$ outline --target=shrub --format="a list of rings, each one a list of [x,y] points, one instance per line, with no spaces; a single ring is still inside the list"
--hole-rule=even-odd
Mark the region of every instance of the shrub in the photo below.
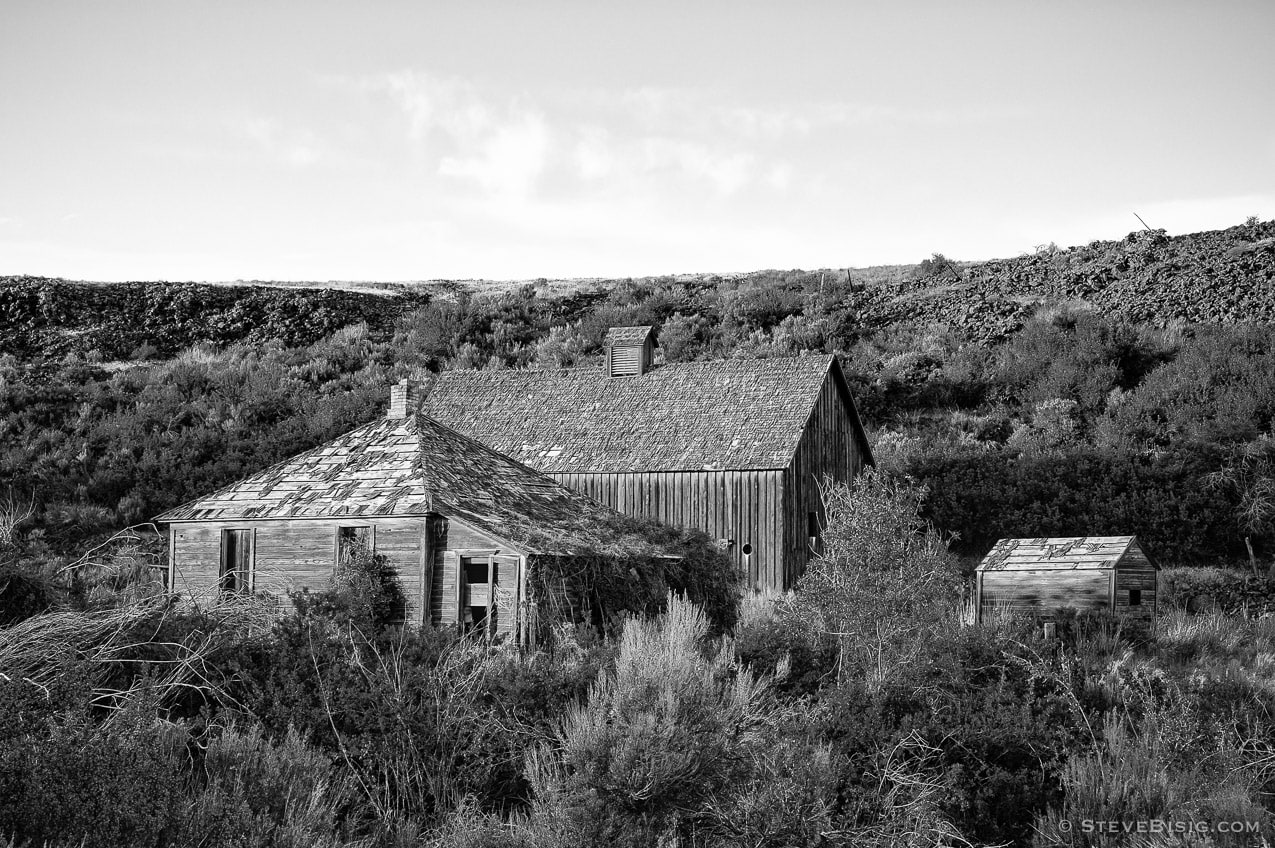
[[[189,798],[179,825],[185,843],[228,848],[264,846],[319,846],[339,843],[340,817],[353,796],[349,775],[336,770],[328,756],[309,745],[292,728],[274,744],[263,737],[260,728],[240,728],[231,724],[208,736],[197,769],[188,777],[187,794]]]
[[[406,614],[406,597],[395,567],[384,554],[374,553],[363,540],[357,540],[343,551],[330,580],[339,603],[345,605],[354,615],[376,627],[403,622]]]
[[[850,487],[836,486],[823,490],[827,526],[822,537],[823,553],[811,563],[797,585],[791,607],[795,620],[810,621],[815,632],[835,638],[839,651],[839,677],[860,676],[878,686],[891,677],[905,674],[924,654],[937,625],[953,615],[958,597],[956,566],[936,531],[917,516],[925,492],[911,483],[868,468]]]
[[[671,597],[665,614],[652,622],[630,619],[624,627],[614,670],[603,672],[590,689],[587,703],[570,711],[557,734],[554,746],[540,746],[528,764],[535,794],[535,817],[545,826],[555,821],[586,844],[642,845],[685,836],[708,822],[712,811],[721,806],[727,793],[750,773],[749,751],[768,727],[770,712],[763,685],[746,670],[737,670],[731,645],[707,646],[708,621],[700,610],[681,598]]]
[[[733,632],[736,653],[742,663],[756,674],[774,677],[774,691],[793,697],[812,695],[836,678],[838,651],[835,639],[825,636],[812,639],[808,628],[795,625],[784,609],[791,599],[762,595],[744,597],[740,619]]]
[[[129,846],[159,843],[164,833],[172,826],[181,802],[182,734],[159,725],[144,706],[127,709],[105,724],[98,725],[83,711],[52,718],[45,726],[0,747],[0,832],[31,843],[89,840],[96,846]]]
[[[35,563],[0,562],[0,627],[8,626],[50,609],[56,603],[58,596],[52,576],[47,569],[37,567]]]
[[[1171,764],[1172,752],[1154,720],[1146,720],[1135,730],[1113,715],[1104,724],[1101,744],[1095,753],[1073,755],[1062,772],[1066,798],[1061,807],[1040,817],[1036,845],[1089,845],[1085,837],[1060,824],[1065,820],[1072,825],[1085,820],[1132,822],[1156,820],[1184,822],[1248,822],[1267,830],[1272,818],[1257,798],[1252,771],[1240,768],[1227,775],[1202,774],[1198,767]],[[1234,844],[1249,844],[1247,836]]]

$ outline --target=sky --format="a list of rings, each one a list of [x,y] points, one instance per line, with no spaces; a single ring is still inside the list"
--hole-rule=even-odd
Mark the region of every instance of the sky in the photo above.
[[[313,280],[534,279],[855,267],[920,261],[935,252],[967,260],[1019,255],[1051,242],[1064,246],[1122,237],[1145,222],[1177,234],[1275,218],[1275,1],[1249,0],[816,2],[554,0],[438,2],[3,0],[0,4],[0,272],[98,280]]]

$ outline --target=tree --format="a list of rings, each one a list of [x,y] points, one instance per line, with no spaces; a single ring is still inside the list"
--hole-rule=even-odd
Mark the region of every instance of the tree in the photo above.
[[[1253,573],[1257,574],[1257,562],[1252,542],[1253,537],[1275,533],[1275,441],[1270,434],[1262,434],[1258,439],[1233,450],[1231,460],[1221,469],[1206,476],[1205,481],[1210,488],[1232,492],[1240,496],[1235,517],[1243,536]],[[1269,573],[1270,579],[1275,580],[1275,563]]]
[[[824,550],[797,584],[792,610],[820,634],[835,637],[839,646],[838,676],[843,679],[852,674],[862,675],[870,686],[876,688],[921,658],[939,623],[952,615],[956,607],[958,581],[954,563],[940,534],[918,515],[926,491],[908,479],[900,479],[870,467],[849,486],[827,486],[823,493],[827,524],[822,538]]]

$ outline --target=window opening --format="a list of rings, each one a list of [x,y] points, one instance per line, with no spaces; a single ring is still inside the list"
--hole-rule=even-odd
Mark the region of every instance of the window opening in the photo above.
[[[336,559],[338,564],[348,558],[355,550],[362,548],[372,552],[374,544],[370,526],[350,526],[337,528]]]
[[[490,557],[461,557],[461,572],[463,576],[462,627],[465,633],[475,633],[488,637],[495,636],[497,621],[497,609],[494,576]]]
[[[1142,602],[1141,591],[1140,589],[1131,589],[1129,592],[1129,606],[1140,606]]]
[[[222,530],[219,571],[219,587],[223,592],[240,593],[248,593],[251,588],[250,582],[252,565],[252,531],[245,529]]]

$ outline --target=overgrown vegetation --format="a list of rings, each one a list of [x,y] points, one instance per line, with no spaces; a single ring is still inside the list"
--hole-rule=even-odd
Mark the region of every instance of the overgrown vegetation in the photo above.
[[[280,326],[267,316],[300,293],[136,289],[134,321],[99,321],[80,335],[61,332],[94,311],[73,286],[36,281],[45,303],[22,301],[30,281],[8,281],[20,344],[0,359],[0,839],[19,845],[434,846],[1115,844],[1078,831],[1081,821],[1246,822],[1260,833],[1207,835],[1214,845],[1272,838],[1275,690],[1269,447],[1275,420],[1275,333],[1250,310],[1199,281],[1217,273],[1266,274],[1273,224],[1253,222],[1226,232],[1166,241],[1153,234],[975,267],[934,256],[923,273],[883,270],[870,275],[771,272],[734,278],[645,280],[547,298],[535,288],[407,303],[372,315],[355,301]],[[355,551],[328,591],[297,595],[285,615],[266,598],[172,602],[161,583],[162,540],[144,525],[148,517],[333,437],[379,414],[389,383],[445,368],[561,367],[593,363],[609,325],[656,324],[664,360],[837,353],[872,435],[878,468],[849,489],[829,489],[821,555],[791,595],[740,598],[703,535],[620,522],[609,545],[558,562],[546,579],[571,582],[588,599],[536,653],[402,625],[395,576],[367,551]],[[961,573],[1000,536],[1134,534],[1164,566],[1157,638],[1134,641],[1101,616],[1065,619],[1049,642],[1026,621],[961,627]],[[1162,295],[1136,288],[1146,281],[1192,295],[1153,321],[1133,321]],[[1019,299],[1015,274],[1060,297],[1044,306]],[[647,554],[657,548],[683,553],[677,562]],[[1187,268],[1211,244],[1216,257]],[[1123,290],[1131,308],[1110,307]]]

